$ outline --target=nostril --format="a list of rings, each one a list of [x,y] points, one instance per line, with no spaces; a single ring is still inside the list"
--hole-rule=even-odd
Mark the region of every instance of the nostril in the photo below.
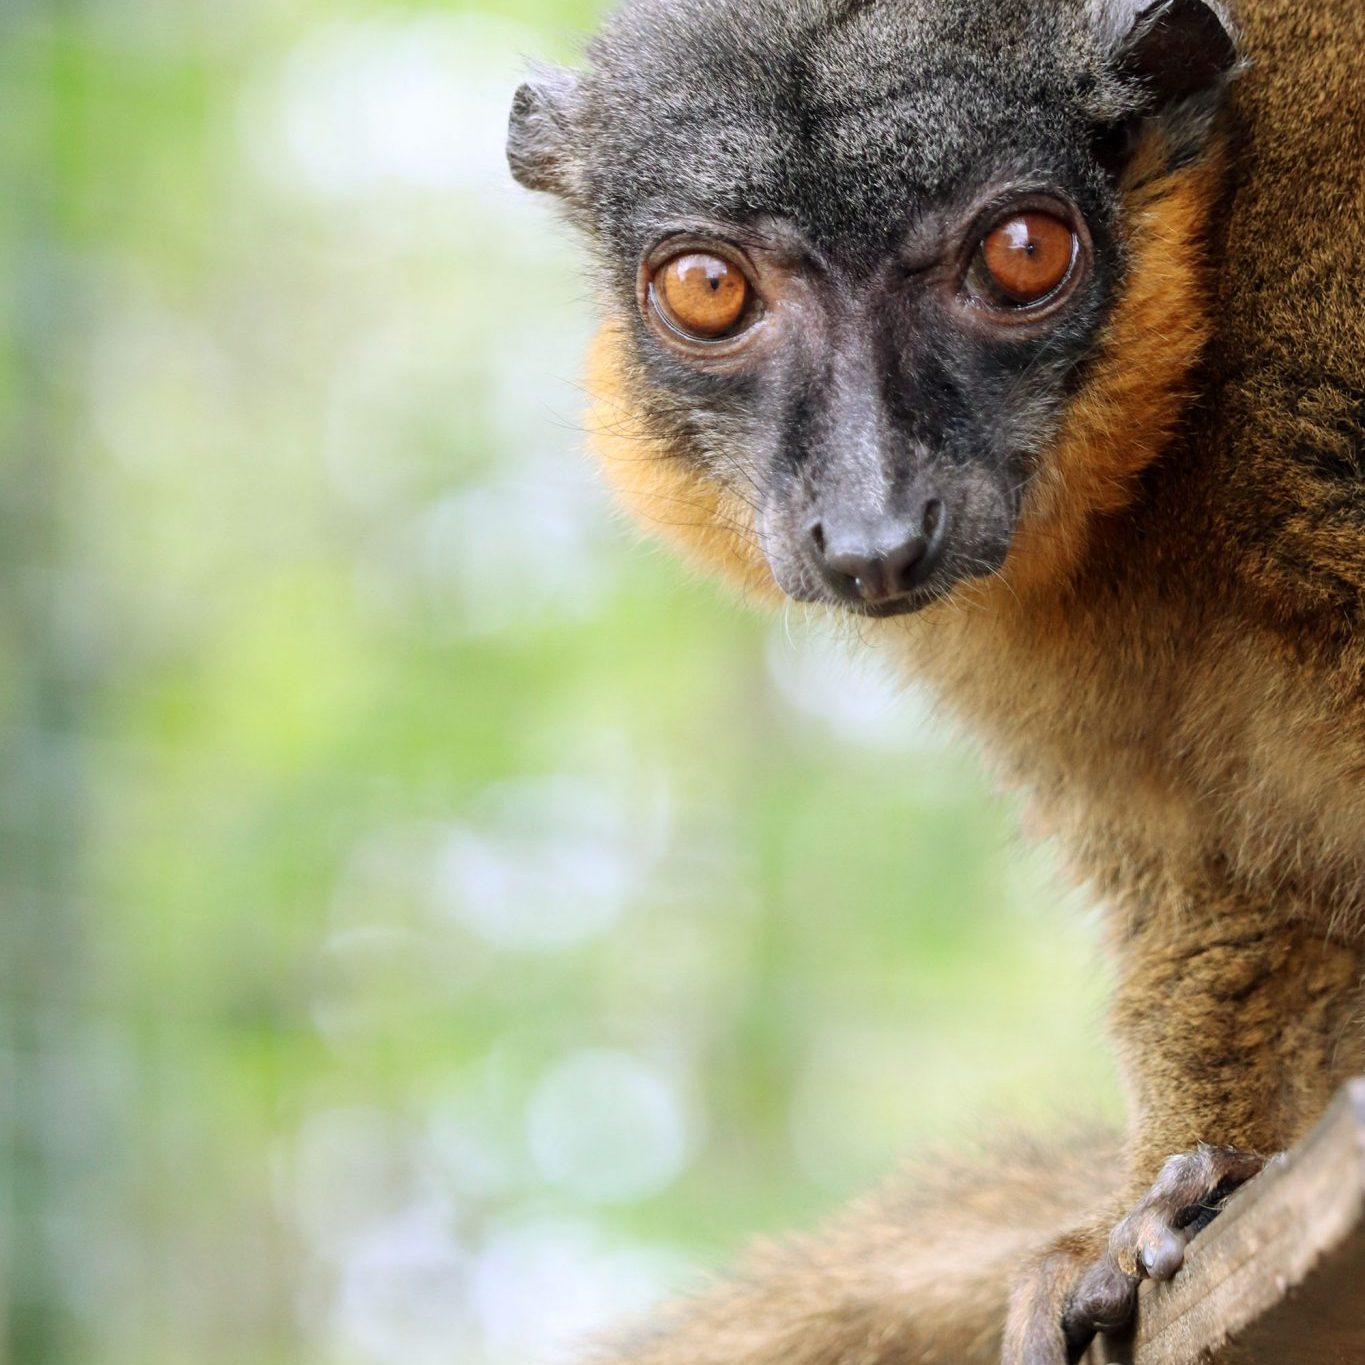
[[[814,521],[809,528],[809,534],[817,552],[823,555],[826,548],[826,540],[823,525],[820,521]]]
[[[923,532],[926,541],[932,542],[940,526],[944,506],[939,498],[932,498],[925,505],[922,522]]]
[[[935,497],[926,502],[922,515],[923,535],[926,547],[916,570],[918,583],[927,581],[939,567],[949,535],[949,511],[942,499]]]

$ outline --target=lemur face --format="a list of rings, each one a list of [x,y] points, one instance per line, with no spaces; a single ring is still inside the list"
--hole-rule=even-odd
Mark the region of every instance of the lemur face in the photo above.
[[[994,157],[962,186],[928,193],[906,168],[890,195],[897,212],[877,206],[846,235],[798,204],[751,215],[668,211],[647,225],[638,242],[633,324],[637,362],[654,396],[652,409],[709,473],[751,506],[757,538],[778,586],[795,599],[832,601],[875,616],[911,611],[945,594],[956,581],[998,569],[1004,562],[1024,495],[1081,362],[1089,352],[1122,261],[1103,190],[1059,153],[1047,167],[1035,153],[1027,166]],[[779,172],[812,209],[826,186],[856,175],[838,145],[817,163]],[[831,130],[838,144],[853,130]]]
[[[1119,181],[1142,119],[1178,109],[1165,131],[1168,158],[1192,155],[1212,113],[1207,93],[1236,60],[1224,23],[1202,0],[1107,0],[1102,7],[981,0],[636,0],[597,39],[582,79],[560,73],[522,87],[513,111],[509,159],[522,183],[558,192],[589,236],[629,377],[634,418],[666,457],[716,488],[786,594],[880,616],[912,611],[947,595],[958,582],[1001,569],[1070,402],[1081,386],[1129,267]]]

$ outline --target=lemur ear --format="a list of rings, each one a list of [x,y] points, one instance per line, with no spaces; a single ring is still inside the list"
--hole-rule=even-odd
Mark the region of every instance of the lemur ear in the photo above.
[[[510,114],[507,147],[508,164],[515,179],[529,189],[570,197],[574,182],[573,127],[578,95],[578,82],[573,73],[563,69],[549,69],[540,72],[519,87],[514,97]]]
[[[1233,72],[1240,58],[1231,23],[1214,0],[1109,0],[1100,0],[1098,17],[1117,70],[1148,88],[1156,105],[1182,100],[1214,87]]]

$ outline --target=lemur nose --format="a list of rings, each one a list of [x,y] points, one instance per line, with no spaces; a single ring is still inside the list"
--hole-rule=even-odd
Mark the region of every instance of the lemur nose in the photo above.
[[[813,522],[808,530],[827,580],[842,596],[878,606],[907,596],[929,579],[941,559],[946,519],[941,499],[928,499],[918,516],[885,517],[877,521],[851,520],[844,522],[833,516]]]

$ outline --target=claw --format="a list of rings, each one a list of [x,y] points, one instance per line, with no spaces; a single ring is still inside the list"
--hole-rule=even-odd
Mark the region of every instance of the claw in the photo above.
[[[1180,1233],[1169,1227],[1160,1227],[1139,1247],[1136,1259],[1139,1270],[1146,1276],[1155,1280],[1165,1280],[1171,1278],[1183,1263],[1185,1244],[1185,1233],[1191,1232],[1189,1227]]]

